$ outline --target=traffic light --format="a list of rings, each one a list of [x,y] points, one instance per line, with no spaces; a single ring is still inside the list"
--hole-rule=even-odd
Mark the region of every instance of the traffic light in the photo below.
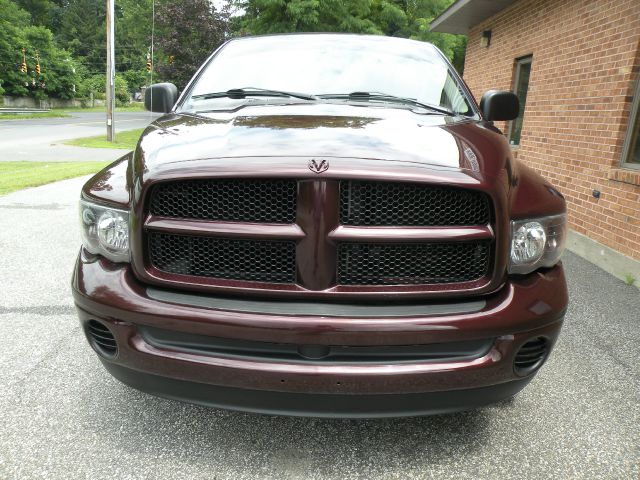
[[[148,54],[147,58],[146,65],[147,72],[151,72],[152,70],[152,64],[150,56]]]
[[[169,65],[172,65],[174,63],[175,59],[174,55],[169,55],[168,57],[168,61]]]
[[[26,55],[26,51],[23,47],[22,50],[23,59],[22,62],[19,67],[19,71],[22,73],[27,73]]]
[[[40,75],[41,73],[41,69],[39,61],[39,55],[36,51],[36,63],[35,70],[37,75]]]

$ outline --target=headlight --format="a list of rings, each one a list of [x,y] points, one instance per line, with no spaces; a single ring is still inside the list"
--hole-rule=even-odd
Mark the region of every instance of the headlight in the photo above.
[[[509,273],[520,274],[529,273],[541,267],[551,267],[559,261],[564,249],[567,231],[566,220],[566,214],[552,216],[526,220],[511,221],[511,251],[509,269]]]
[[[115,262],[126,262],[130,261],[129,250],[129,213],[126,211],[98,205],[80,199],[80,213],[81,231],[84,248],[92,253],[101,255]]]

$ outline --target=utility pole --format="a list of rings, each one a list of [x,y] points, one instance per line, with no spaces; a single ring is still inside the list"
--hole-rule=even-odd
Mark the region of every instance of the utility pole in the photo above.
[[[107,39],[107,63],[106,86],[106,105],[107,117],[106,121],[107,129],[107,140],[111,142],[115,141],[114,109],[115,103],[115,50],[114,45],[115,41],[114,30],[114,0],[106,0],[106,17]]]

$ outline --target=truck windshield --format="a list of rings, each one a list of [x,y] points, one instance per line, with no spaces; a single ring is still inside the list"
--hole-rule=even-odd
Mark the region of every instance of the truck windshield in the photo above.
[[[353,101],[369,103],[391,103],[404,107],[421,104],[439,107],[441,112],[452,112],[458,115],[475,116],[471,103],[452,74],[450,67],[432,45],[422,42],[384,37],[368,36],[312,34],[256,37],[235,40],[226,44],[205,67],[194,83],[178,110],[191,112],[233,108],[247,102],[268,102],[265,91],[294,92],[299,95],[289,96],[291,101]],[[228,95],[224,92],[244,90],[264,90],[256,95]],[[283,94],[273,94],[272,101],[283,102]],[[416,102],[393,102],[394,98],[411,99]]]

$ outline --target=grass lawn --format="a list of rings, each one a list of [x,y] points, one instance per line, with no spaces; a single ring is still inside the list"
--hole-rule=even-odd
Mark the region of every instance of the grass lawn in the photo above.
[[[95,148],[116,148],[132,150],[134,149],[144,129],[137,129],[119,132],[116,133],[116,142],[107,142],[106,135],[102,135],[91,137],[86,137],[70,140],[63,142],[67,145]]]
[[[17,162],[0,162],[0,195],[4,195],[27,187],[33,187],[42,185],[60,180],[72,178],[89,174],[96,173],[111,162],[39,162],[19,161]]]
[[[26,113],[19,113],[15,114],[5,113],[0,113],[0,121],[5,120],[17,120],[39,118],[58,118],[69,117],[70,115],[63,111],[57,110],[53,110],[48,112]]]

